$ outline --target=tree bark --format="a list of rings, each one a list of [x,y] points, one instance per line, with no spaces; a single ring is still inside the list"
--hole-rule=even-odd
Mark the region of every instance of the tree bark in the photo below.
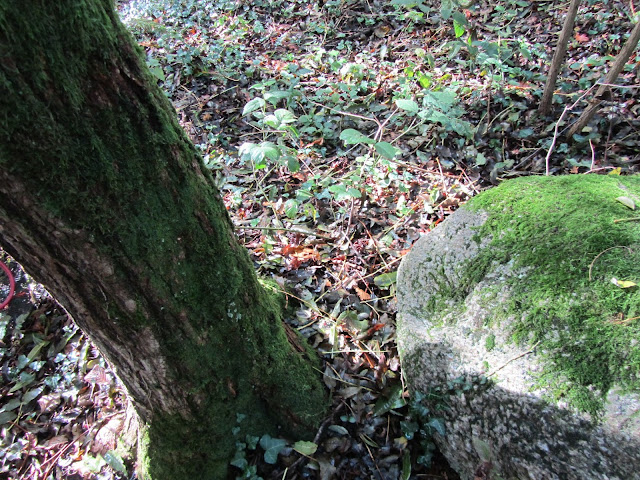
[[[599,87],[590,103],[575,123],[570,129],[567,135],[570,139],[575,134],[581,132],[584,127],[589,123],[600,107],[603,98],[606,92],[610,90],[610,85],[614,84],[625,65],[635,50],[640,40],[640,21],[635,25],[630,35],[611,68],[605,77],[603,84]]]
[[[559,37],[546,82],[543,95],[538,108],[538,112],[542,115],[547,115],[550,110],[558,74],[563,64],[564,58],[566,54],[568,42],[572,35],[576,16],[581,0],[572,0],[569,7],[562,30]]]
[[[236,414],[247,415],[241,435],[268,433],[304,438],[319,421],[327,408],[324,390],[307,354],[296,351],[288,341],[281,321],[282,303],[260,285],[247,252],[237,242],[229,216],[198,153],[177,123],[175,112],[144,64],[142,53],[115,14],[112,0],[2,0],[0,8],[0,244],[58,299],[109,360],[127,389],[141,419],[146,425],[147,472],[155,479],[193,479],[224,478],[235,447]]]

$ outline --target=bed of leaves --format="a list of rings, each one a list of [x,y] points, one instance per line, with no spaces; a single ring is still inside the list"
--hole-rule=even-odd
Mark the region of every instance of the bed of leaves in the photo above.
[[[428,411],[418,397],[410,398],[402,381],[395,341],[395,272],[400,260],[414,242],[482,188],[516,175],[551,173],[634,173],[640,168],[640,108],[638,83],[640,56],[631,58],[597,118],[578,135],[568,139],[564,133],[585,107],[589,89],[603,77],[632,27],[633,2],[585,1],[580,10],[550,116],[541,117],[535,113],[567,2],[503,0],[460,9],[451,0],[327,1],[133,0],[118,3],[120,13],[146,54],[151,71],[174,104],[182,124],[212,170],[242,242],[252,254],[259,274],[275,279],[297,310],[287,323],[306,337],[324,360],[324,382],[333,395],[333,410],[312,442],[290,442],[272,437],[236,438],[238,449],[232,465],[238,478],[436,478],[457,479],[435,450],[430,434],[444,430],[436,411]],[[0,415],[3,454],[0,471],[11,478],[126,478],[132,465],[120,456],[108,433],[122,429],[124,396],[97,353],[46,295],[29,307],[24,295],[39,288],[23,286],[24,312],[10,310],[0,316],[2,364]]]

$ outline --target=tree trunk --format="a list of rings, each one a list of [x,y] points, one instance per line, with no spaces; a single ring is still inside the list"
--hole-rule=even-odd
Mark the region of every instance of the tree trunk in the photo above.
[[[244,434],[278,433],[304,438],[317,423],[326,409],[326,393],[308,358],[290,345],[281,322],[282,304],[259,284],[247,251],[238,244],[228,214],[199,155],[177,123],[174,110],[146,68],[141,52],[114,12],[112,0],[2,0],[0,8],[0,244],[58,299],[108,359],[127,389],[142,421],[147,425],[148,471],[154,479],[193,479],[224,478],[235,447],[236,414],[248,415],[241,425]]]
[[[614,84],[624,67],[635,50],[640,40],[640,21],[635,25],[630,35],[622,49],[619,53],[610,70],[605,77],[603,84],[598,89],[592,100],[590,100],[589,104],[575,123],[570,129],[567,135],[570,139],[575,134],[581,132],[583,128],[587,125],[599,109],[603,98],[606,92],[610,90],[610,85]]]
[[[563,25],[563,28],[560,34],[545,86],[543,95],[538,108],[538,112],[542,115],[547,115],[550,110],[558,74],[562,66],[567,49],[568,42],[572,35],[575,20],[581,0],[572,0]]]

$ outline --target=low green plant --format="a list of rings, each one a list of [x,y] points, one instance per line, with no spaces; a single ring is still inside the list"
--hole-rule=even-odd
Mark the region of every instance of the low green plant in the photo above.
[[[401,429],[406,439],[410,441],[418,438],[421,449],[421,453],[417,459],[417,463],[429,467],[431,464],[436,448],[433,438],[434,433],[444,436],[446,433],[443,419],[435,414],[427,405],[427,395],[421,392],[417,391],[412,394],[409,404],[408,414],[400,424]]]

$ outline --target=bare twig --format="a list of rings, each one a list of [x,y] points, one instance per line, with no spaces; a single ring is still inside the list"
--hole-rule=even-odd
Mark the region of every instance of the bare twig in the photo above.
[[[615,218],[614,223],[618,223],[634,221],[640,221],[640,217],[629,217],[631,218],[616,219]]]
[[[247,226],[243,226],[235,225],[233,228],[243,230],[251,230],[274,231],[282,231],[286,232],[297,233],[310,236],[314,236],[330,240],[333,238],[328,235],[321,234],[316,231],[312,231],[308,230],[300,229],[294,227],[290,228],[280,227],[269,227]]]
[[[559,128],[559,126],[567,112],[573,109],[597,84],[595,84],[585,91],[573,104],[565,106],[565,107],[560,117],[556,123],[554,129],[554,135],[550,146],[547,153],[545,160],[545,172],[547,176],[550,174],[549,161],[557,140]]]
[[[504,368],[509,364],[516,360],[534,352],[536,347],[542,342],[538,341],[528,350],[517,355],[513,357],[508,360],[501,366],[496,369],[486,376],[489,377],[495,375],[496,373]]]
[[[608,251],[609,251],[616,248],[623,248],[627,249],[630,253],[634,253],[632,249],[626,246],[615,246],[608,248],[598,254],[593,260],[589,266],[588,275],[588,280],[592,282],[592,270],[593,266],[599,257]],[[617,223],[616,219],[614,222]]]

